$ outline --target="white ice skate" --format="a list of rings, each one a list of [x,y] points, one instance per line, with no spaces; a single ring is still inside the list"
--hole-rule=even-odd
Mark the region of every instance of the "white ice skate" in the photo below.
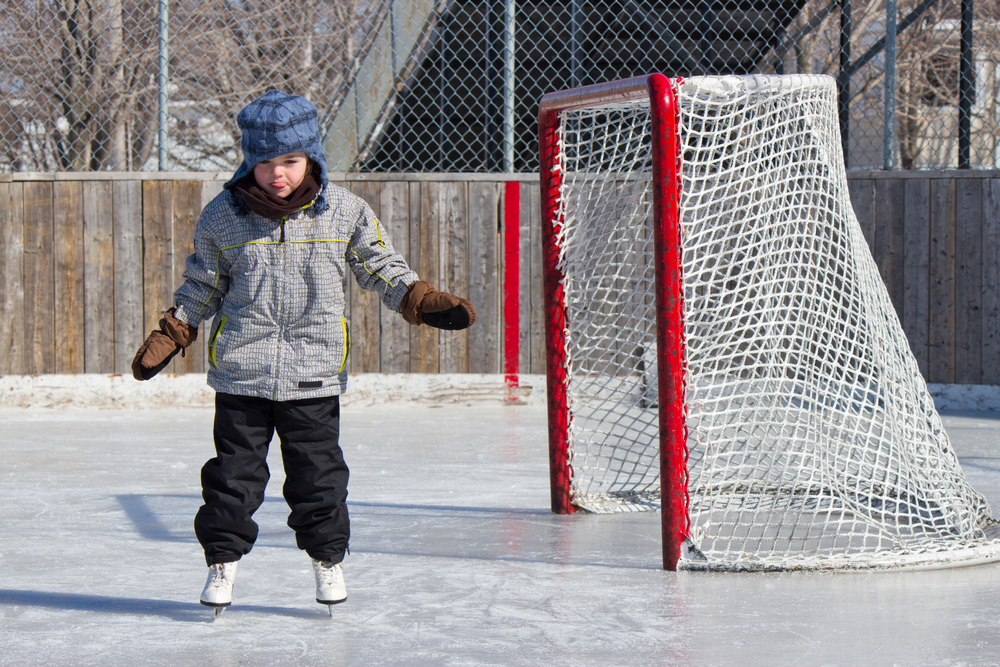
[[[208,578],[200,599],[201,604],[215,609],[215,617],[219,617],[227,607],[231,605],[233,587],[238,561],[210,565]]]
[[[316,581],[316,602],[328,605],[328,609],[332,617],[332,605],[344,602],[347,598],[346,587],[342,571],[343,565],[339,563],[334,564],[328,561],[320,561],[313,559],[312,563]]]

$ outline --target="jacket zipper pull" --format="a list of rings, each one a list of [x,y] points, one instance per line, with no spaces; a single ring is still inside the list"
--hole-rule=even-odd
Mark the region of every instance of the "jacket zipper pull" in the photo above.
[[[280,232],[279,243],[285,243],[285,225],[286,219],[284,216],[280,221]]]

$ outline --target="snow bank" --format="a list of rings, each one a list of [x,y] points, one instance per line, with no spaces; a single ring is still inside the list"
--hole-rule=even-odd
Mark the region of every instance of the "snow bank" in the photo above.
[[[927,384],[937,410],[960,411],[1000,411],[1000,386],[994,385],[938,384]]]
[[[129,408],[212,407],[215,393],[206,383],[204,374],[160,375],[146,382],[138,382],[130,376],[118,375],[81,374],[75,375],[0,376],[0,407],[49,407]],[[519,375],[516,386],[509,386],[503,375],[489,374],[354,374],[349,377],[348,391],[342,398],[342,405],[373,405],[382,403],[407,402],[431,405],[545,405],[545,378],[541,375]]]
[[[129,408],[212,407],[215,392],[206,385],[204,374],[160,375],[147,382],[137,382],[131,376],[83,374],[76,375],[0,376],[0,407],[58,407]],[[516,387],[510,387],[502,374],[375,374],[351,374],[347,394],[341,397],[344,405],[373,405],[381,403],[404,402],[431,405],[473,405],[500,404],[544,406],[546,398],[545,377],[541,375],[519,375]],[[928,388],[939,410],[964,411],[1000,411],[1000,385],[981,385],[929,384]]]

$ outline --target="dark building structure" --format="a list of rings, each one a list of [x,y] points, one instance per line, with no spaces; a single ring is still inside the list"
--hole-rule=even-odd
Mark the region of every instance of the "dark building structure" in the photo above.
[[[658,71],[671,76],[757,73],[765,66],[779,73],[781,48],[805,0],[752,1],[672,0],[519,0],[516,5],[513,103],[514,132],[513,171],[537,170],[536,129],[538,100],[547,92]],[[383,122],[372,132],[352,167],[362,171],[496,172],[505,170],[504,151],[504,0],[452,0],[430,29],[426,43],[386,106]]]

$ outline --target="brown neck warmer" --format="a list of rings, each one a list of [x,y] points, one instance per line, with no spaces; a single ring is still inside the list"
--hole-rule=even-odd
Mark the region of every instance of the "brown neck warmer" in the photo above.
[[[307,174],[301,185],[286,199],[268,193],[257,184],[251,172],[231,187],[241,194],[248,208],[255,213],[270,220],[279,219],[309,206],[320,192],[320,185],[312,173]]]

